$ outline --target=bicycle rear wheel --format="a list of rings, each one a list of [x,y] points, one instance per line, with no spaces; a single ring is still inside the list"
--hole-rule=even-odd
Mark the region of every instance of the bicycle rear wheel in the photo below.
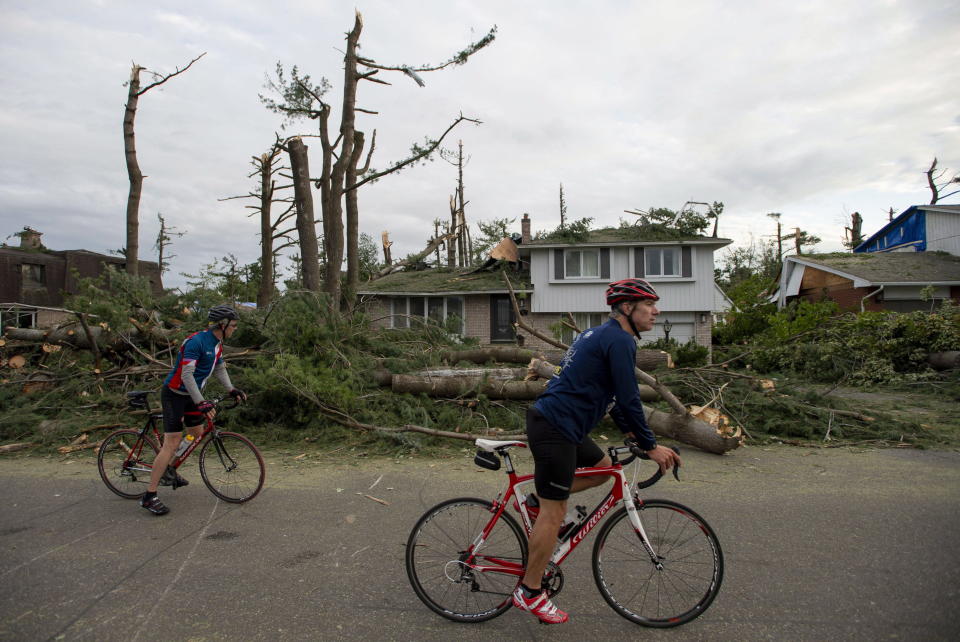
[[[599,590],[610,606],[622,616],[638,624],[660,628],[674,627],[695,619],[707,609],[719,591],[723,575],[723,557],[719,542],[711,527],[696,513],[680,504],[666,500],[649,500],[638,506],[642,526],[663,568],[658,570],[634,529],[624,508],[614,513],[600,531],[594,546],[592,561],[594,577]]]
[[[114,493],[127,499],[136,499],[142,496],[149,483],[153,464],[159,449],[148,436],[141,437],[139,430],[125,429],[110,434],[103,441],[98,451],[97,459],[99,473],[106,486]]]
[[[443,502],[427,511],[417,522],[408,539],[406,550],[406,567],[408,578],[418,597],[432,610],[443,617],[459,622],[481,622],[500,615],[512,606],[512,594],[519,583],[527,560],[527,542],[522,530],[513,517],[504,511],[494,524],[487,538],[472,553],[468,553],[493,516],[491,502],[475,498],[458,498]],[[521,574],[508,573],[504,569],[513,569]]]
[[[220,432],[211,436],[203,446],[199,455],[199,468],[202,479],[211,492],[219,498],[232,503],[243,503],[255,497],[261,490],[265,477],[265,465],[257,448],[244,436],[229,432]]]

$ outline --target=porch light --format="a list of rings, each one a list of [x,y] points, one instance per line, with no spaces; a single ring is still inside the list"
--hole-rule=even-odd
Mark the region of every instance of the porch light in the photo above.
[[[663,328],[665,336],[665,340],[669,342],[669,336],[673,326],[670,322],[669,319],[665,319],[663,324]]]

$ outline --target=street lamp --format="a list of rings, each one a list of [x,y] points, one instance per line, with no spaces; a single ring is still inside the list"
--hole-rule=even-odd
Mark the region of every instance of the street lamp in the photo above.
[[[670,333],[673,327],[669,320],[665,319],[663,324],[663,328],[665,336],[665,341],[669,344],[670,337]]]

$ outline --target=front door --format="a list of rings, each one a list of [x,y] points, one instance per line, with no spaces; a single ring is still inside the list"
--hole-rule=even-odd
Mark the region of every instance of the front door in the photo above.
[[[509,295],[502,294],[490,295],[491,323],[490,342],[512,342],[516,340],[516,334],[513,326],[515,319],[511,300]]]

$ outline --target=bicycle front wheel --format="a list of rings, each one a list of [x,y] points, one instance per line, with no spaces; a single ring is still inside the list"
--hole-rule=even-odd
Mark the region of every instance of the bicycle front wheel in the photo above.
[[[719,542],[711,527],[696,513],[680,504],[666,500],[649,500],[638,506],[641,523],[660,565],[659,569],[645,549],[624,508],[614,513],[600,531],[594,546],[592,561],[594,578],[600,592],[613,609],[622,616],[640,625],[661,628],[675,627],[695,619],[707,609],[719,591],[723,575],[723,557]]]
[[[235,433],[227,432],[220,432],[211,436],[203,446],[199,455],[199,468],[202,479],[211,492],[220,499],[233,503],[243,503],[255,497],[261,490],[265,477],[265,466],[259,451],[247,438]]]
[[[478,538],[493,518],[492,502],[475,498],[459,498],[446,501],[430,509],[418,520],[409,537],[406,549],[406,567],[408,578],[416,594],[431,610],[444,617],[457,622],[481,622],[498,616],[511,607],[513,592],[520,581],[527,559],[527,542],[522,530],[513,517],[504,511],[483,542],[476,546]]]
[[[114,432],[107,436],[100,445],[97,458],[99,474],[106,485],[112,492],[126,499],[136,499],[141,497],[149,484],[153,464],[159,449],[148,436],[141,437],[140,431],[126,429]]]

